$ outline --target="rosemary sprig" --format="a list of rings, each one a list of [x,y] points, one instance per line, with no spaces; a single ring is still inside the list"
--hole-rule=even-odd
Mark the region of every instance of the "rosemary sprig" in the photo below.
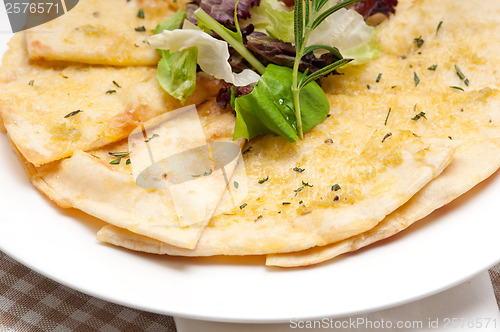
[[[364,0],[348,0],[337,4],[325,10],[322,10],[328,0],[300,0],[295,1],[294,16],[294,27],[296,55],[292,75],[292,88],[293,100],[297,125],[298,138],[303,139],[303,132],[300,105],[300,92],[303,87],[309,83],[318,79],[345,65],[354,59],[344,59],[338,50],[335,48],[324,45],[316,45],[305,47],[312,31],[320,25],[329,16],[342,8]],[[299,67],[301,59],[307,54],[317,49],[324,49],[335,54],[340,60],[325,67],[309,75],[305,72],[299,82]]]

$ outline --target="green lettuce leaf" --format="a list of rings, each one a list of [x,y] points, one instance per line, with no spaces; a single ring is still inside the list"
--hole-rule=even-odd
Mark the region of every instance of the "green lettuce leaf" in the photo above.
[[[192,95],[196,87],[196,66],[198,54],[198,50],[196,46],[185,50],[172,53],[165,50],[162,51],[162,58],[158,64],[157,73],[157,79],[162,88],[173,97],[181,101],[181,105],[185,103],[186,99]]]
[[[155,30],[155,33],[158,34],[164,31],[165,30],[174,30],[180,28],[186,16],[186,14],[185,10],[181,8],[172,16],[158,24]]]
[[[158,64],[157,73],[157,79],[161,87],[169,94],[180,101],[182,105],[193,93],[196,87],[196,68],[198,52],[196,47],[195,47],[172,53],[166,50],[157,50],[162,57]],[[173,16],[162,22],[156,27],[155,32],[158,34],[166,30],[172,30],[179,29],[185,18],[186,14],[183,9],[179,9]]]
[[[342,52],[342,55],[346,58],[351,58],[355,60],[348,64],[346,66],[354,65],[358,65],[367,63],[381,55],[381,50],[379,45],[376,39],[376,30],[374,30],[370,42],[363,44],[359,46],[348,49]]]
[[[234,139],[241,137],[249,139],[262,134],[274,134],[283,137],[291,142],[295,142],[298,138],[292,91],[292,69],[271,64],[267,66],[258,84],[250,94],[235,99],[235,108],[237,115],[234,134]],[[301,115],[304,133],[308,131],[324,120],[328,114],[330,107],[326,95],[316,82],[311,82],[301,90],[300,99]]]
[[[294,43],[294,15],[292,10],[277,0],[262,0],[259,6],[250,8],[251,18],[244,23],[247,24],[252,23],[257,31],[265,33],[274,38],[287,42]]]
[[[312,32],[308,45],[319,44],[325,44],[329,46],[338,48],[341,52],[344,58],[351,58],[356,59],[348,65],[365,64],[380,55],[380,48],[375,37],[376,31],[365,23],[362,16],[352,10],[343,9],[331,16],[316,29]],[[255,7],[250,10],[252,17],[243,24],[253,24],[256,31],[266,33],[270,36],[281,40],[285,42],[294,43],[294,17],[293,12],[286,6],[277,0],[262,0],[260,7]],[[330,7],[336,2],[332,0],[324,8]]]

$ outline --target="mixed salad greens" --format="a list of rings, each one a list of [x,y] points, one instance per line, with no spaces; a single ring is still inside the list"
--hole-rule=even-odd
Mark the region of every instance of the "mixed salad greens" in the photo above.
[[[388,15],[393,12],[398,0],[348,0],[340,2],[335,0],[314,0],[296,1],[293,10],[278,0],[198,0],[187,5],[186,10],[181,9],[173,16],[158,25],[155,35],[148,38],[148,42],[157,49],[161,57],[158,67],[157,79],[165,91],[183,103],[192,95],[196,86],[196,73],[200,70],[217,79],[224,80],[228,85],[219,92],[217,100],[221,107],[233,106],[237,116],[234,132],[234,138],[244,137],[249,139],[262,134],[275,134],[293,142],[303,138],[303,133],[309,131],[326,118],[329,112],[329,105],[326,95],[318,83],[320,78],[336,72],[335,70],[349,63],[358,64],[370,61],[380,53],[375,37],[375,29],[364,22],[366,18],[376,13]]]

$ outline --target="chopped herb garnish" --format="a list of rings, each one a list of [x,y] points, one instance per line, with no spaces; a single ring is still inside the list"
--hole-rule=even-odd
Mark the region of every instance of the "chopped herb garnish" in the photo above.
[[[127,157],[130,155],[130,152],[108,152],[108,154],[112,156],[118,158],[116,159],[111,161],[110,164],[116,165],[114,164],[120,164],[122,158]],[[126,164],[127,165],[131,164],[131,160],[129,159],[127,159]]]
[[[211,168],[209,171],[204,172],[203,176],[204,174],[204,176],[208,176],[212,174],[212,173],[213,172]]]
[[[341,189],[341,188],[339,184],[336,184],[332,186],[331,189],[333,191],[337,191]]]
[[[146,140],[144,141],[147,143],[156,137],[159,137],[159,135],[155,133],[156,134],[154,134],[149,138]]]
[[[419,84],[420,80],[417,74],[416,73],[415,71],[414,73],[414,77],[415,87]]]
[[[456,86],[450,86],[451,88],[456,89],[462,91],[464,91],[464,89],[460,87]]]
[[[289,205],[292,203],[290,202],[282,202],[282,205]]]
[[[30,83],[29,81],[28,85],[33,87],[34,85],[34,80],[30,80]]]
[[[246,207],[247,205],[247,203],[245,203],[239,206],[241,207],[238,208],[242,209]]]
[[[385,127],[387,124],[387,122],[391,112],[391,108],[390,107],[387,114],[384,124]]]
[[[379,73],[377,77],[375,82],[378,83],[380,82],[382,75],[382,73]]]
[[[248,152],[252,149],[253,146],[249,146],[243,153],[244,154]]]
[[[67,79],[69,77],[67,76],[66,76],[61,73],[58,74],[63,78]]]
[[[437,65],[435,64],[427,68],[428,70],[435,71],[437,67]]]
[[[239,183],[237,181],[233,181],[235,182],[233,183],[235,188],[238,189],[239,187]]]
[[[384,137],[381,142],[383,143],[386,139],[392,136],[392,133],[387,133]]]
[[[109,90],[105,93],[107,94],[111,94],[116,93],[116,90]]]
[[[425,112],[419,112],[421,113],[417,114],[412,118],[410,119],[416,121],[420,119],[420,118],[424,118],[427,119],[425,115]]]
[[[109,155],[119,158],[123,158],[129,156],[130,154],[130,152],[109,152]]]
[[[443,21],[440,21],[438,25],[437,24],[436,33],[436,37],[443,23]]]
[[[309,187],[313,187],[313,185],[312,185],[307,182],[302,181],[302,184],[305,186]]]
[[[269,176],[266,176],[266,178],[264,178],[258,181],[259,184],[262,184],[266,182],[267,180],[268,182]]]
[[[458,66],[455,63],[454,67],[456,72],[458,76],[461,80],[464,80],[465,85],[468,86],[470,82],[465,76]],[[460,88],[459,90],[464,91],[464,90]],[[451,86],[454,88],[458,88],[459,87],[455,87]]]
[[[419,37],[414,39],[414,43],[415,42],[417,47],[419,48],[423,45],[424,41],[421,37],[420,35]]]
[[[146,30],[145,26],[141,26],[136,28],[135,27],[135,31],[140,32],[145,32]]]
[[[297,167],[295,167],[294,166],[293,171],[299,172],[297,173],[303,173],[301,172],[305,171],[305,169]]]
[[[461,80],[464,80],[465,78],[465,76],[457,65],[455,63],[454,67],[455,69],[457,74]]]
[[[121,88],[121,87],[116,81],[112,81],[112,82],[116,87]]]
[[[64,118],[68,118],[73,116],[84,111],[78,110],[76,111],[70,112],[70,113],[64,116]]]
[[[143,19],[145,18],[144,14],[144,10],[143,9],[139,9],[137,16],[138,17]]]
[[[190,175],[194,178],[196,178],[202,176],[198,174],[193,174],[195,175]]]

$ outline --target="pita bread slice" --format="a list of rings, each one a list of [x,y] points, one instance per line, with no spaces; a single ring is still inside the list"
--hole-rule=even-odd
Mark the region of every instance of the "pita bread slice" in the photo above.
[[[336,95],[331,97],[331,102],[334,106],[333,115],[341,119],[345,117],[361,119],[365,117],[367,112],[380,121],[387,118],[387,123],[396,128],[408,128],[421,137],[446,138],[453,140],[459,140],[463,143],[457,150],[450,166],[437,178],[432,181],[406,204],[387,217],[373,229],[349,239],[323,247],[317,247],[307,251],[290,254],[269,256],[266,264],[280,266],[300,266],[318,263],[332,258],[343,253],[355,250],[400,232],[416,221],[424,217],[436,209],[448,203],[491,175],[500,167],[500,91],[489,89],[478,91],[442,94],[438,93],[373,96],[373,95],[344,96]],[[413,120],[414,115],[424,113],[425,117]],[[388,115],[387,107],[391,107],[391,111]]]
[[[2,117],[0,115],[0,132],[1,132],[5,133],[6,131],[3,121]]]
[[[181,2],[162,0],[133,0],[129,1],[121,0],[80,0],[77,6],[66,14],[54,20],[40,26],[27,30],[27,43],[30,59],[37,60],[65,61],[118,66],[143,65],[157,65],[159,57],[156,51],[146,43],[146,38],[153,34],[157,24],[171,16],[178,9]]]
[[[401,207],[389,215],[371,230],[341,241],[324,246],[293,253],[272,255],[268,255],[266,259],[266,265],[270,266],[291,267],[306,266],[320,263],[334,258],[342,254],[358,250],[378,241],[385,239],[402,231],[440,207],[445,205],[469,190],[478,183],[495,173],[500,165],[500,139],[495,140],[480,140],[466,143],[459,148],[452,163],[446,168],[442,174],[433,180]]]
[[[194,248],[204,228],[210,219],[226,189],[224,179],[216,170],[211,174],[194,179],[196,186],[189,187],[193,192],[196,188],[210,194],[205,205],[191,208],[199,212],[198,219],[189,224],[182,224],[177,212],[177,207],[169,190],[152,190],[138,186],[132,174],[132,166],[134,162],[134,150],[117,163],[111,162],[128,148],[128,141],[122,141],[88,153],[76,150],[71,158],[44,165],[37,168],[26,162],[27,169],[32,181],[36,187],[59,205],[66,208],[71,207],[76,208],[110,223],[159,240],[184,248]],[[199,113],[207,139],[212,142],[231,142],[232,129],[234,125],[234,116],[229,112],[222,112],[213,100],[201,106]],[[236,159],[234,163],[229,164],[224,168],[229,179],[234,172]],[[235,143],[241,147],[243,139]],[[185,168],[193,168],[192,164],[186,164]],[[132,162],[125,162],[128,157]],[[212,126],[216,121],[217,125]]]
[[[293,251],[298,248],[309,248],[319,243],[327,244],[347,238],[372,228],[388,214],[400,206],[445,168],[451,160],[455,143],[448,140],[424,142],[407,131],[391,133],[393,140],[382,141],[387,132],[359,123],[349,121],[339,122],[331,117],[307,134],[307,139],[291,144],[277,137],[265,136],[252,144],[252,149],[244,155],[249,194],[244,204],[225,215],[214,216],[203,233],[195,250],[185,250],[126,232],[116,233],[116,228],[108,227],[99,232],[98,239],[134,249],[164,254],[190,256],[231,255],[251,255]],[[333,191],[331,187],[340,182],[341,189]],[[335,144],[332,139],[338,139],[343,144]],[[292,168],[305,170],[300,173]]]
[[[148,67],[115,67],[39,62],[29,61],[23,41],[23,33],[15,34],[9,44],[10,48],[5,54],[0,72],[0,112],[9,135],[19,150],[28,161],[36,165],[40,165],[69,156],[77,149],[85,151],[94,149],[127,137],[138,124],[181,106],[178,101],[164,92],[157,82],[155,69]],[[218,82],[199,77],[197,90],[187,104],[198,104],[217,94],[220,87]]]

